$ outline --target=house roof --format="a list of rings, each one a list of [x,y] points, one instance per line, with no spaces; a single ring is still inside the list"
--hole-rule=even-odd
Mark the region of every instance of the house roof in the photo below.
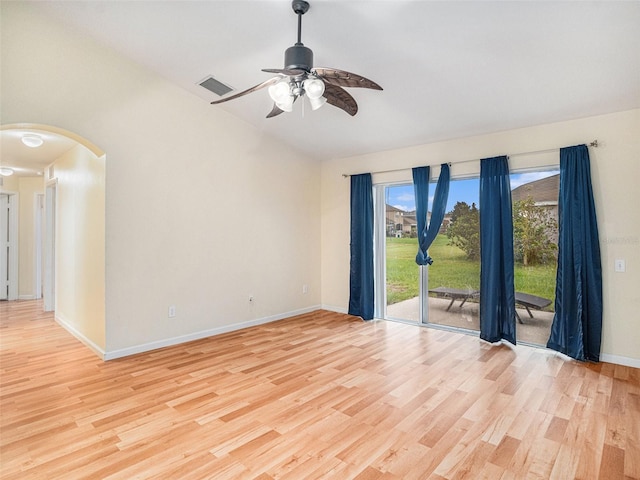
[[[557,203],[559,191],[559,181],[560,175],[558,174],[524,184],[512,190],[512,201],[521,201],[531,196],[536,203],[544,202]]]

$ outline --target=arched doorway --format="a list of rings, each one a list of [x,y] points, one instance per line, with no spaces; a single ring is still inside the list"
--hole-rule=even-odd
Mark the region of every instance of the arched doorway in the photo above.
[[[103,151],[79,135],[54,127],[38,124],[13,124],[0,127],[0,137],[2,141],[2,167],[13,170],[13,175],[6,177],[1,188],[3,192],[10,192],[18,198],[21,208],[18,227],[20,231],[18,280],[18,299],[26,300],[38,297],[38,287],[42,287],[44,310],[54,310],[56,320],[99,354],[103,354],[105,346],[105,276],[104,253],[106,156]],[[33,137],[42,141],[39,147],[28,147],[23,144],[24,137]]]

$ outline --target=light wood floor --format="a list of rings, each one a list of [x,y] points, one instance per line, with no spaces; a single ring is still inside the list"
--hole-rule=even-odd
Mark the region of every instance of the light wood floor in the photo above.
[[[457,479],[640,479],[640,370],[608,364],[586,365],[563,359],[544,349],[487,345],[476,337],[391,322],[363,322],[345,315],[321,311],[265,325],[104,363],[52,320],[37,302],[1,302],[1,326],[1,479],[122,479],[145,478],[176,479]]]

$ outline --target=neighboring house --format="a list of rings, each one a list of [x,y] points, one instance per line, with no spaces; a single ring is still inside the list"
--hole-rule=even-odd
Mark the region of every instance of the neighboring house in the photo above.
[[[397,208],[390,205],[386,205],[386,228],[387,236],[392,237],[406,237],[411,235],[417,233],[417,223],[416,210],[408,212]],[[451,215],[447,214],[446,213],[439,231],[440,234],[445,234],[448,227],[451,222]],[[430,222],[431,218],[431,212],[428,212],[427,217],[427,222]]]
[[[439,231],[439,234],[446,234],[446,232],[448,228],[451,223],[451,215],[447,213],[444,217]]]
[[[552,176],[524,184],[512,190],[512,202],[525,200],[530,197],[534,200],[535,205],[548,209],[557,220],[558,216],[559,175],[559,173]]]
[[[406,211],[390,205],[386,205],[386,216],[387,236],[394,237],[409,237],[412,233],[417,231],[416,211]]]
[[[521,201],[532,198],[535,206],[546,210],[557,223],[559,219],[558,214],[559,180],[560,174],[551,176],[524,184],[512,190],[512,202]],[[557,242],[558,238],[557,228],[552,231],[547,231],[547,235],[553,242]]]

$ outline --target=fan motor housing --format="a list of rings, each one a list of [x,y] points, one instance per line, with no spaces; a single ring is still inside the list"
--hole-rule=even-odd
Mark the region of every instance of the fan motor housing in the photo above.
[[[301,44],[296,44],[285,51],[284,65],[286,69],[301,69],[309,72],[313,66],[313,51]]]

